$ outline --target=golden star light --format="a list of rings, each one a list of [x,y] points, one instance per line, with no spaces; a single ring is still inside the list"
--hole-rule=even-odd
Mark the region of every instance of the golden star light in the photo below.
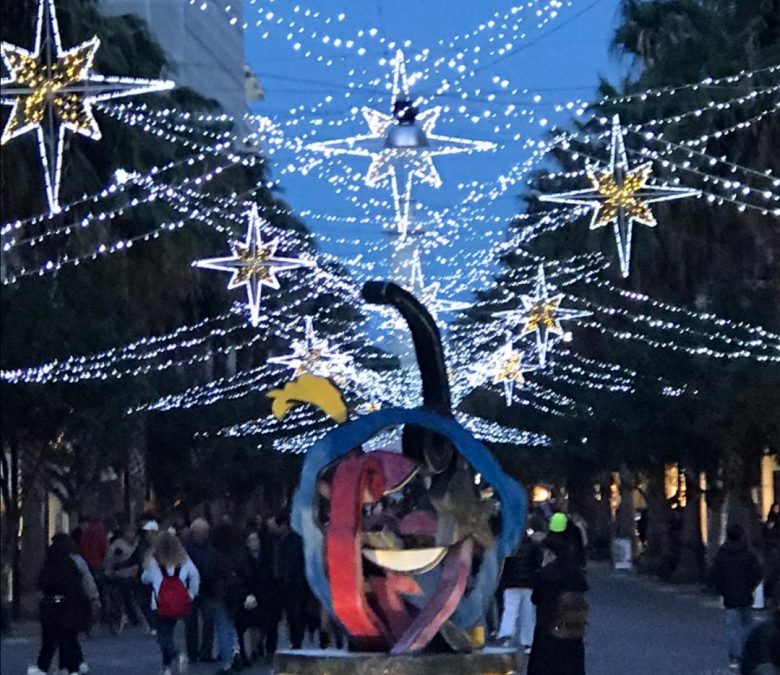
[[[673,187],[666,185],[647,185],[652,173],[652,163],[643,163],[633,169],[629,167],[620,120],[616,114],[612,122],[610,149],[610,163],[606,172],[587,172],[592,188],[539,196],[540,201],[588,206],[593,208],[590,229],[597,229],[612,222],[622,276],[627,277],[630,271],[631,251],[634,221],[653,228],[657,223],[649,205],[653,203],[700,195],[700,190]]]
[[[364,106],[361,110],[370,132],[343,139],[312,143],[305,147],[310,150],[323,153],[328,157],[338,155],[350,155],[370,158],[371,162],[364,179],[366,186],[377,187],[389,181],[393,196],[396,228],[402,239],[407,235],[410,219],[411,193],[415,180],[434,188],[442,186],[442,180],[432,160],[438,156],[492,150],[496,147],[493,142],[477,141],[434,134],[434,130],[442,111],[440,105],[418,113],[417,102],[412,100],[407,79],[403,52],[398,50],[393,61],[394,69],[391,115]]]
[[[585,317],[591,315],[589,311],[567,309],[560,306],[564,295],[558,294],[551,297],[549,291],[546,280],[543,265],[539,265],[533,293],[532,295],[521,295],[522,309],[511,310],[496,312],[494,316],[505,317],[510,324],[522,323],[521,336],[535,333],[539,367],[546,366],[547,353],[551,346],[551,335],[563,337],[564,333],[561,321]]]
[[[192,264],[200,268],[231,272],[232,276],[228,284],[228,290],[246,286],[248,299],[247,304],[250,314],[250,321],[255,327],[259,324],[262,287],[266,286],[275,290],[280,290],[280,283],[276,275],[281,272],[314,265],[313,261],[297,258],[279,257],[275,255],[279,245],[278,237],[266,244],[262,240],[262,226],[267,224],[259,215],[257,205],[253,204],[249,212],[247,232],[244,242],[231,242],[232,256],[198,260]]]
[[[59,211],[59,193],[65,130],[69,130],[93,140],[100,140],[101,133],[92,109],[93,103],[105,100],[173,88],[174,82],[165,80],[150,80],[125,77],[102,76],[92,72],[92,65],[101,40],[95,37],[68,50],[63,50],[53,0],[39,0],[34,46],[32,51],[3,41],[0,45],[0,53],[10,76],[0,80],[0,103],[13,106],[0,138],[0,145],[31,131],[36,132],[43,171],[48,205],[51,212]]]
[[[492,381],[493,385],[502,384],[507,407],[512,405],[515,387],[522,387],[525,381],[524,373],[534,369],[523,362],[524,352],[516,350],[513,346],[511,333],[507,333],[505,344],[496,351],[493,361],[493,374]]]

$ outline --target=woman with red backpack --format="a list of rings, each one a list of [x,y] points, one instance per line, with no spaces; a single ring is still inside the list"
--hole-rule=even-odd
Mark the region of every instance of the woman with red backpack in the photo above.
[[[192,610],[192,601],[198,594],[200,579],[198,570],[187,555],[184,548],[176,536],[169,532],[162,532],[156,540],[153,551],[142,576],[142,581],[152,586],[152,608],[157,614],[157,640],[162,652],[163,668],[163,675],[172,675],[172,663],[178,654],[174,641],[175,624],[189,615]],[[186,654],[180,654],[178,660],[179,672],[185,672],[188,664]]]

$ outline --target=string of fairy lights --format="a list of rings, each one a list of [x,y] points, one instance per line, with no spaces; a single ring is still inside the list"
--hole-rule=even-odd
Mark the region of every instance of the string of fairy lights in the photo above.
[[[34,51],[3,44],[3,57],[12,76],[3,80],[3,103],[14,106],[2,142],[37,128],[49,211],[1,225],[3,255],[11,255],[2,282],[5,287],[119,253],[185,227],[205,226],[226,236],[225,250],[193,264],[231,273],[228,289],[247,293],[247,301],[218,316],[106,351],[0,372],[0,380],[10,383],[71,383],[140,377],[262,350],[263,363],[132,406],[128,414],[214,405],[267,391],[294,374],[310,372],[335,378],[356,411],[420,404],[420,383],[416,369],[366,350],[371,343],[392,351],[399,324],[381,323],[386,334],[347,322],[328,304],[314,316],[301,314],[316,299],[330,294],[367,317],[373,314],[357,292],[362,282],[384,271],[388,254],[398,254],[397,279],[422,299],[444,329],[455,404],[465,403],[479,391],[544,415],[588,417],[594,412],[571,392],[581,390],[628,395],[649,378],[634,370],[577,353],[574,332],[591,330],[615,339],[715,359],[780,362],[780,337],[762,328],[652,300],[603,280],[609,252],[576,255],[564,261],[538,259],[524,250],[533,239],[591,216],[591,227],[613,227],[622,274],[629,275],[634,223],[656,226],[650,204],[661,199],[699,197],[709,203],[780,216],[780,178],[709,153],[710,142],[753,127],[779,111],[777,65],[590,102],[581,99],[551,100],[549,94],[514,85],[509,76],[492,74],[488,88],[475,75],[500,64],[575,6],[575,2],[532,0],[495,13],[471,30],[424,49],[388,39],[379,28],[349,29],[346,11],[333,16],[305,6],[250,0],[246,30],[284,31],[292,53],[328,68],[346,52],[358,59],[341,86],[307,77],[299,81],[326,93],[315,103],[303,103],[280,115],[251,115],[240,122],[222,114],[195,113],[114,98],[170,88],[173,82],[99,76],[90,70],[98,38],[67,51],[61,46],[53,0],[40,0]],[[93,110],[180,148],[187,156],[141,172],[120,168],[108,187],[62,204],[59,198],[64,130],[100,138]],[[316,236],[325,249],[312,254],[310,236],[273,228],[250,202],[255,190],[278,188],[292,174],[328,184],[349,209],[337,214],[274,205],[272,213],[334,225]],[[440,155],[518,152],[522,157],[491,181],[464,180],[461,201],[438,208],[416,199],[418,185],[436,187],[441,181],[434,158]],[[493,212],[495,202],[523,183],[553,149],[565,153],[584,168],[547,173],[543,181],[590,182],[592,187],[540,195],[555,204],[543,211],[518,215],[508,238],[505,218]],[[283,422],[265,416],[201,434],[201,438],[257,436],[281,451],[300,452],[329,428],[312,410],[299,409]],[[159,200],[180,214],[144,233],[94,243],[72,235],[126,217]],[[208,186],[231,166],[256,167],[274,159],[276,177],[241,195],[209,195]],[[534,446],[549,444],[549,438],[458,411],[461,423],[490,442]],[[725,113],[750,116],[686,138],[667,132],[681,123]],[[506,255],[525,259],[503,274],[499,297],[474,301],[472,295],[494,285],[495,264]],[[54,83],[52,58],[64,68],[63,97],[37,94],[33,72]],[[695,396],[698,392],[673,378],[650,377],[658,396]],[[530,136],[531,129],[556,127],[554,117],[579,119],[582,131],[557,131],[543,141]],[[403,125],[422,130],[424,148],[398,144]],[[625,125],[596,111],[606,108],[648,114]],[[56,238],[60,251],[55,257],[32,257],[31,250]],[[468,321],[446,322],[467,312],[483,317],[476,337]],[[285,304],[266,308],[263,296],[285,289]],[[652,103],[681,104],[673,113],[654,117]],[[47,115],[61,124],[54,137],[47,137],[41,122]],[[604,293],[603,303],[573,289],[594,287]],[[366,132],[349,136],[357,118],[366,121]],[[241,21],[229,4],[223,8],[232,26]],[[349,248],[361,251],[344,259],[330,252]],[[351,277],[329,271],[330,266],[346,264]],[[203,11],[217,11],[210,2],[190,2]],[[466,124],[473,126],[478,141],[459,131]],[[36,101],[36,112],[21,104],[26,97]],[[89,96],[77,83],[89,82]]]

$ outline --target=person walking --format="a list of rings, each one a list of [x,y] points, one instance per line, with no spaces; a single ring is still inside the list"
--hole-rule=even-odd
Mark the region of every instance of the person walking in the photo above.
[[[709,573],[708,583],[722,596],[725,610],[725,627],[730,666],[734,670],[739,669],[742,651],[746,636],[751,626],[752,616],[753,592],[762,579],[762,572],[758,558],[745,543],[744,528],[739,524],[733,523],[727,527],[727,539],[716,555]]]
[[[137,532],[132,524],[127,523],[116,537],[110,543],[108,552],[104,560],[104,572],[107,583],[115,585],[121,596],[125,615],[134,627],[140,623],[134,600],[134,586],[137,578],[141,571],[142,563],[138,541]]]
[[[746,640],[741,659],[741,675],[777,675],[780,671],[780,588],[774,586],[773,590],[774,594],[769,597],[774,608],[768,619],[757,626],[751,631]]]
[[[159,535],[159,526],[156,520],[143,516],[139,530],[137,554],[141,564],[135,582],[136,597],[138,604],[147,623],[149,634],[156,637],[156,615],[152,608],[152,589],[142,581],[142,574],[148,565],[150,559],[153,554],[153,550],[156,540]]]
[[[190,525],[190,535],[185,545],[186,550],[200,574],[200,591],[193,603],[193,612],[185,619],[185,632],[187,651],[190,662],[214,663],[217,659],[212,654],[213,650],[216,608],[217,560],[217,553],[210,538],[210,527],[208,521],[203,518],[196,518]]]
[[[254,658],[264,656],[265,628],[266,623],[260,603],[264,603],[268,592],[270,577],[262,549],[260,535],[253,530],[247,534],[246,541],[248,568],[247,590],[248,594],[236,616],[236,627],[238,638],[239,650],[243,665],[247,666]],[[259,638],[255,649],[247,650],[245,643],[245,633],[253,628],[259,632]]]
[[[533,590],[542,565],[543,553],[539,542],[544,538],[542,521],[537,517],[532,515],[529,519],[529,526],[520,544],[514,553],[505,560],[499,588],[503,590],[503,609],[498,636],[502,643],[511,644],[523,650],[524,654],[530,654],[532,645],[536,619],[536,609],[531,599]]]
[[[44,675],[48,672],[55,653],[59,650],[59,668],[72,675],[87,671],[81,669],[83,658],[77,634],[88,629],[91,624],[93,614],[91,601],[85,590],[81,572],[75,560],[76,544],[68,534],[55,534],[47,551],[39,578],[39,586],[42,596],[39,607],[42,641],[36,665],[28,667],[27,675]]]
[[[215,599],[215,622],[220,661],[223,667],[217,673],[225,675],[234,673],[238,668],[238,636],[235,623],[235,618],[241,609],[249,594],[248,590],[249,566],[241,534],[231,523],[224,522],[215,528],[213,541],[217,556]]]
[[[533,645],[528,664],[527,675],[585,675],[585,654],[584,639],[588,608],[585,596],[588,586],[577,548],[572,543],[571,533],[567,534],[567,528],[574,527],[563,513],[556,513],[550,519],[549,533],[542,544],[553,554],[551,562],[541,568],[532,595],[532,600],[536,607],[537,618],[533,641]]]
[[[297,534],[289,529],[289,514],[283,513],[268,519],[264,547],[268,554],[268,562],[270,570],[269,594],[267,598],[267,635],[266,640],[267,656],[275,654],[278,642],[278,628],[283,614],[286,615],[292,649],[301,649],[305,633],[305,620],[306,580],[302,538]]]
[[[177,622],[191,613],[193,599],[198,596],[200,577],[197,569],[176,536],[168,532],[161,532],[156,539],[152,553],[148,560],[142,576],[142,581],[152,587],[151,605],[157,616],[156,622],[157,638],[162,654],[163,675],[171,675],[173,662],[178,655],[179,672],[186,672],[188,662],[186,655],[178,654],[174,640],[174,633]]]

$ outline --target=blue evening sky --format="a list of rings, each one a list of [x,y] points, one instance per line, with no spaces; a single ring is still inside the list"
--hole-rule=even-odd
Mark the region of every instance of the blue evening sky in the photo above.
[[[404,49],[410,73],[429,68],[436,57],[456,58],[458,49],[445,47],[454,37],[472,32],[493,17],[530,4],[514,16],[524,18],[525,39],[514,43],[521,49],[492,66],[498,55],[488,53],[513,35],[495,26],[457,43],[459,47],[480,48],[480,71],[444,96],[427,101],[427,105],[448,105],[434,133],[493,141],[501,145],[496,152],[436,158],[435,164],[445,184],[437,190],[424,186],[415,188],[413,197],[426,214],[461,204],[472,181],[490,186],[531,154],[526,142],[543,137],[542,117],[563,125],[568,114],[555,114],[553,105],[578,98],[593,100],[599,75],[617,78],[626,70],[609,52],[610,37],[618,20],[619,0],[574,0],[539,30],[535,12],[544,2],[519,3],[502,0],[321,0],[308,3],[320,16],[306,15],[304,5],[295,13],[296,0],[245,0],[245,44],[248,61],[265,90],[265,100],[252,104],[252,112],[268,116],[283,125],[287,139],[330,140],[368,132],[364,118],[350,111],[365,104],[387,113],[391,97],[381,89],[388,84],[391,67],[379,61],[395,52],[387,48],[387,42],[412,43]],[[392,221],[389,188],[367,188],[361,182],[370,160],[362,157],[339,157],[307,173],[282,171],[284,167],[303,165],[306,154],[283,149],[272,155],[274,177],[280,180],[286,198],[296,211],[334,217],[330,220],[304,216],[309,227],[323,236],[322,249],[348,258],[366,250],[381,264],[388,259],[389,238],[375,222],[344,222],[345,215],[364,219],[385,218],[388,227]],[[480,200],[475,211],[490,218],[489,223],[472,221],[469,210],[460,219],[473,235],[454,242],[425,261],[427,276],[451,277],[457,270],[457,256],[490,242],[482,234],[501,239],[511,217],[518,211],[522,181],[493,200]],[[412,87],[412,95],[457,77],[457,72],[444,64]],[[339,192],[327,177],[346,175],[356,190]],[[496,77],[529,92],[514,99],[495,81]],[[509,103],[533,112],[525,117],[503,115]],[[422,64],[411,61],[426,48],[431,52]],[[347,194],[354,194],[361,204],[349,203]],[[495,117],[481,118],[486,109],[497,113]],[[490,92],[497,92],[497,101],[485,101]],[[460,91],[468,91],[469,98],[460,101]],[[347,39],[355,40],[351,48],[344,47]],[[372,27],[378,30],[373,37],[367,33]],[[503,31],[506,36],[491,43]],[[465,104],[465,115],[457,109]],[[442,234],[451,239],[446,227]]]

